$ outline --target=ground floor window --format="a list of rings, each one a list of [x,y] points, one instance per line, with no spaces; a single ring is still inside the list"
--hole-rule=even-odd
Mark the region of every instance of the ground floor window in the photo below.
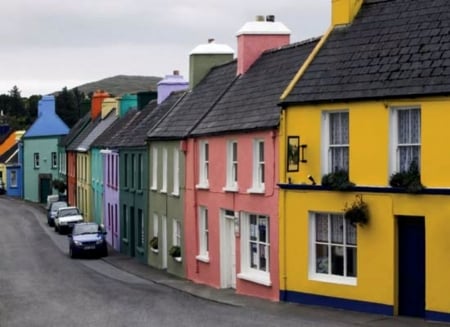
[[[142,248],[145,243],[145,230],[144,225],[145,227],[144,221],[144,217],[142,209],[138,209],[138,218],[137,216],[138,224],[138,230],[139,236],[137,242],[137,246]]]
[[[342,214],[322,213],[312,213],[310,220],[310,261],[309,274],[311,279],[320,279],[331,282],[356,283],[357,269],[357,227],[344,218]]]
[[[247,213],[243,212],[241,216],[241,272],[238,277],[251,280],[265,284],[270,284],[270,264],[270,250],[269,227],[269,216]]]

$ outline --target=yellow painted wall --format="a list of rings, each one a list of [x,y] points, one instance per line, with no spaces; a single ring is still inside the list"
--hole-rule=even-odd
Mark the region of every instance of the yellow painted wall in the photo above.
[[[119,102],[117,98],[113,98],[109,97],[111,98],[105,98],[102,103],[101,110],[101,116],[103,120],[113,109],[116,109],[116,114],[117,116],[119,107]]]
[[[346,202],[351,202],[357,193],[305,190],[281,190],[280,198],[280,286],[283,290],[357,300],[396,306],[396,295],[397,283],[396,215],[425,216],[426,252],[426,310],[450,313],[450,302],[447,297],[450,292],[450,260],[447,260],[450,249],[450,195],[422,195],[379,193],[362,193],[364,201],[368,203],[370,210],[370,223],[366,226],[358,228],[358,274],[356,286],[342,285],[308,280],[309,241],[309,213],[313,211],[326,212],[342,212]],[[450,152],[442,148],[450,137],[450,129],[446,125],[450,118],[450,100],[436,98],[386,102],[371,102],[293,107],[283,112],[280,131],[280,162],[286,162],[286,139],[288,135],[299,135],[301,144],[308,144],[305,151],[307,163],[301,163],[299,172],[286,173],[286,165],[280,165],[280,179],[282,183],[290,179],[293,184],[311,184],[307,177],[310,173],[319,185],[321,180],[321,143],[322,111],[329,110],[349,109],[350,148],[349,169],[350,180],[358,186],[388,187],[390,151],[389,138],[390,106],[421,106],[421,181],[428,188],[450,188]]]
[[[77,153],[77,168],[78,172],[77,177],[77,203],[80,210],[83,214],[85,221],[94,221],[91,213],[91,200],[92,194],[90,180],[91,180],[90,175],[91,169],[90,162],[89,153]]]
[[[334,25],[347,24],[351,22],[356,15],[360,8],[362,4],[363,0],[332,0],[332,24]]]

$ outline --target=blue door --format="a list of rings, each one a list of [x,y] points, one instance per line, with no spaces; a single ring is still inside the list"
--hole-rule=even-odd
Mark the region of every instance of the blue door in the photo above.
[[[408,217],[402,216],[398,218],[398,262],[399,272],[398,276],[399,294],[399,315],[421,317],[425,317],[425,226],[423,217]]]

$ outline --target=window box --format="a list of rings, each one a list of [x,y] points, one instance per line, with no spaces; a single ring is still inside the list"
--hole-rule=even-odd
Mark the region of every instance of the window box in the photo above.
[[[335,190],[344,191],[349,189],[354,186],[356,185],[350,181],[348,176],[348,172],[344,170],[337,170],[339,171],[332,172],[324,175],[321,182],[322,186],[330,187],[331,189]]]
[[[175,261],[180,262],[182,261],[181,253],[181,249],[180,246],[174,245],[169,250],[169,254]]]
[[[149,241],[150,248],[152,252],[157,253],[159,252],[158,247],[158,238],[159,237],[155,236]]]
[[[408,193],[417,193],[423,190],[425,188],[421,183],[420,178],[420,174],[418,166],[416,162],[412,161],[407,171],[401,171],[391,175],[389,183],[391,187],[396,187],[404,189]]]

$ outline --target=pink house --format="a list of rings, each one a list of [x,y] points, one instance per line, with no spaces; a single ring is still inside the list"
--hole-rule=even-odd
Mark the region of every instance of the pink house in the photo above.
[[[317,42],[311,41],[289,45],[290,31],[281,23],[275,22],[273,15],[245,24],[238,32],[238,59],[224,66],[232,66],[235,72],[234,79],[222,89],[218,97],[208,103],[209,108],[207,112],[191,131],[185,143],[186,181],[184,226],[185,262],[187,279],[218,288],[233,288],[238,293],[278,301],[279,297],[278,226],[278,128],[280,121],[280,110],[277,104],[282,92]],[[209,92],[216,89],[220,83],[211,78]],[[215,67],[209,74],[216,74],[218,79],[222,78]]]

